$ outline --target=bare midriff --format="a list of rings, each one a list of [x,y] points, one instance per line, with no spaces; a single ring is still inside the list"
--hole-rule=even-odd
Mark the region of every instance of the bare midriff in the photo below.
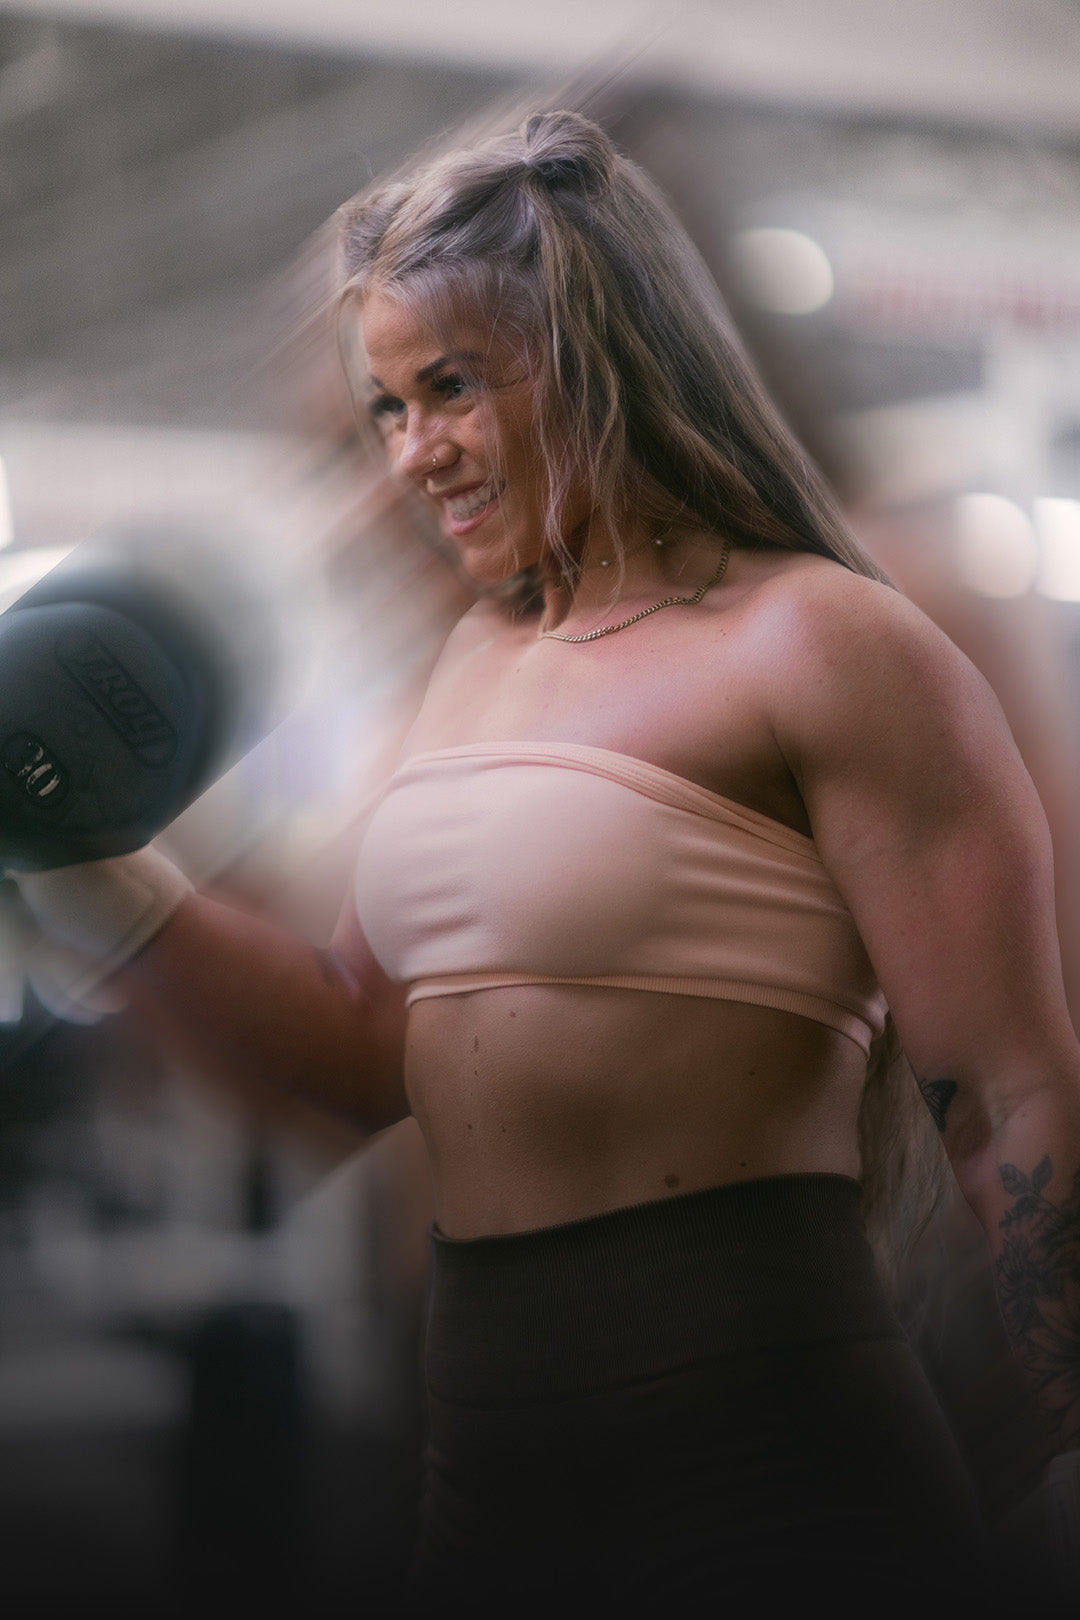
[[[655,992],[567,985],[524,985],[422,999],[411,1009],[406,1052],[407,1090],[432,1161],[437,1225],[446,1236],[462,1238],[526,1231],[718,1185],[799,1171],[859,1175],[856,1122],[867,1056],[851,1038],[802,1016],[739,1003]]]

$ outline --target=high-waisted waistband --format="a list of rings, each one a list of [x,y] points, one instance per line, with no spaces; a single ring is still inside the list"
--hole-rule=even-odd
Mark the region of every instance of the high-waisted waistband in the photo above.
[[[465,1405],[490,1406],[545,1400],[626,1386],[722,1355],[817,1344],[843,1338],[904,1338],[879,1280],[859,1212],[859,1183],[837,1174],[804,1173],[720,1186],[521,1234],[454,1241],[433,1230],[434,1261],[428,1319],[427,1378],[433,1396]]]

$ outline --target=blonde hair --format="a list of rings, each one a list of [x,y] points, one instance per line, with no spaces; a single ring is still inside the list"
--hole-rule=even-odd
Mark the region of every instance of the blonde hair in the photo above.
[[[546,543],[572,581],[575,564],[566,544],[568,492],[586,480],[588,502],[617,550],[628,515],[655,534],[680,524],[747,548],[768,546],[818,554],[886,584],[887,578],[851,535],[830,492],[772,406],[743,352],[714,281],[690,239],[648,177],[592,122],[574,111],[536,112],[515,128],[436,155],[410,177],[375,187],[339,210],[344,302],[377,293],[423,310],[433,323],[480,313],[526,363],[533,387],[536,452],[544,482]],[[865,1213],[869,1231],[888,1272],[941,1195],[943,1154],[890,1025],[872,1057],[860,1118]]]

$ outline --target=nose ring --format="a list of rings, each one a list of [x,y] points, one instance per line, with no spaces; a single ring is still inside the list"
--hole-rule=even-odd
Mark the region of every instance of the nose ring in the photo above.
[[[433,469],[437,468],[438,464],[438,458],[437,453],[432,456],[432,467]]]

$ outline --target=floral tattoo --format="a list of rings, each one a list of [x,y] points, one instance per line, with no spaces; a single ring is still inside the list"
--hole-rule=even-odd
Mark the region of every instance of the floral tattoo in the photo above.
[[[1080,1407],[1080,1169],[1073,1176],[1069,1196],[1061,1203],[1050,1202],[1044,1192],[1052,1177],[1052,1163],[1047,1155],[1028,1176],[1011,1163],[998,1167],[1003,1187],[1015,1201],[999,1223],[1004,1239],[994,1267],[997,1292],[1007,1330],[1042,1404],[1060,1419]]]

